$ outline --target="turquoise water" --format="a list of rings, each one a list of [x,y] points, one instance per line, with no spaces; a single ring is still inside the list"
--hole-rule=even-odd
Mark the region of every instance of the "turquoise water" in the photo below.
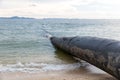
[[[49,70],[56,69],[54,70],[63,69],[68,69],[68,67],[71,69],[80,67],[80,64],[78,63],[70,56],[61,51],[55,49],[50,42],[51,41],[44,36],[47,34],[46,31],[53,35],[54,36],[60,37],[65,36],[94,36],[98,37],[107,38],[113,39],[120,40],[120,20],[113,20],[85,19],[0,19],[0,71],[32,71],[37,70],[35,71],[42,70]]]

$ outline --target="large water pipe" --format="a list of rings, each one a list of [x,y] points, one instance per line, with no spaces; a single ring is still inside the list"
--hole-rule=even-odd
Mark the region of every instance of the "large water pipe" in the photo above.
[[[67,53],[71,54],[71,55],[81,59],[101,69],[115,77],[119,80],[120,80],[120,41],[108,39],[103,38],[91,37],[88,36],[84,37],[80,37],[76,36],[78,37],[59,37],[61,38],[56,37],[52,37],[50,38],[51,42],[55,47],[67,52]]]

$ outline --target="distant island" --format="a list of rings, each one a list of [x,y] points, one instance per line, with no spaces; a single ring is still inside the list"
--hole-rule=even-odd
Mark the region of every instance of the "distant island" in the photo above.
[[[24,17],[14,16],[10,17],[0,17],[0,19],[38,19],[36,18]],[[70,21],[70,18],[41,18],[39,19],[46,20],[68,20],[69,19]],[[72,19],[71,17],[72,20],[79,20],[76,18]]]
[[[22,17],[17,16],[13,16],[11,17],[0,17],[0,19],[36,19],[34,18]]]

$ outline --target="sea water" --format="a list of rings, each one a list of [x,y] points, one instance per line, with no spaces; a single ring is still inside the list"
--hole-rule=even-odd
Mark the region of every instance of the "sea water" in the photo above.
[[[8,71],[12,72],[16,71],[29,72],[35,72],[53,70],[70,70],[78,68],[82,65],[81,64],[77,62],[69,55],[61,51],[54,48],[51,43],[49,39],[45,37],[47,33],[48,34],[51,34],[50,35],[59,37],[70,36],[90,36],[106,38],[120,40],[120,20],[116,20],[106,19],[107,20],[101,19],[0,19],[0,72],[8,72]]]

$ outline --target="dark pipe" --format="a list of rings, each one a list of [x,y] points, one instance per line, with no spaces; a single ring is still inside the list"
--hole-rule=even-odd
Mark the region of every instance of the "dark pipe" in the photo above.
[[[58,48],[65,51],[74,56],[86,61],[91,64],[103,70],[112,75],[118,79],[120,80],[120,41],[113,40],[100,38],[94,37],[65,37],[59,38],[55,37],[51,37],[50,39],[53,45]]]

